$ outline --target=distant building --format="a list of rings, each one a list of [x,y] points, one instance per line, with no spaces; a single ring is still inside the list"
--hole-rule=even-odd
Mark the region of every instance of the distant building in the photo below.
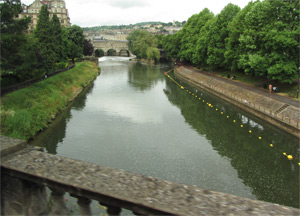
[[[60,21],[62,26],[68,27],[71,26],[70,20],[68,12],[68,9],[66,9],[66,4],[64,0],[35,0],[32,4],[28,6],[24,4],[22,4],[23,12],[18,16],[21,18],[28,16],[32,17],[31,18],[31,24],[28,26],[31,31],[36,27],[40,10],[43,5],[47,5],[49,13],[50,13],[50,18],[52,18],[53,14],[56,14]]]

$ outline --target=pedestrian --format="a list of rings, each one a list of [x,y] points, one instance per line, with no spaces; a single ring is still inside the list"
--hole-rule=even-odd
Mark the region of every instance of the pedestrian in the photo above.
[[[272,91],[272,84],[270,84],[269,87],[269,92],[271,95]]]

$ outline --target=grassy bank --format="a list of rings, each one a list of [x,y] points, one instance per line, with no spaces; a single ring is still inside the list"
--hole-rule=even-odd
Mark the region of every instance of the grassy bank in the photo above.
[[[57,75],[35,84],[27,88],[16,91],[6,95],[1,98],[1,135],[27,140],[34,136],[38,132],[48,127],[49,123],[54,119],[56,115],[64,109],[70,101],[80,93],[84,87],[88,85],[99,73],[99,69],[97,64],[93,62],[82,62],[76,64],[75,68]]]

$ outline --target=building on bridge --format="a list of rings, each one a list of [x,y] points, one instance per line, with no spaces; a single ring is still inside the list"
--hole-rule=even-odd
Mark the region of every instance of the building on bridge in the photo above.
[[[24,18],[22,17],[30,16],[31,18],[31,23],[29,26],[29,30],[31,31],[36,27],[40,10],[43,5],[47,5],[49,13],[50,13],[50,19],[55,13],[63,26],[67,27],[71,26],[68,10],[66,7],[66,4],[64,0],[34,0],[34,1],[31,5],[27,6],[28,5],[22,4],[23,13],[19,14],[19,18]]]

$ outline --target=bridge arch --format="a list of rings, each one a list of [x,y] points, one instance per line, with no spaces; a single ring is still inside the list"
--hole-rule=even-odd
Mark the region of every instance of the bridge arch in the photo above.
[[[119,53],[119,56],[128,57],[130,56],[130,52],[126,49],[121,49]]]
[[[117,56],[118,54],[116,50],[114,49],[108,49],[107,54],[107,56]]]

